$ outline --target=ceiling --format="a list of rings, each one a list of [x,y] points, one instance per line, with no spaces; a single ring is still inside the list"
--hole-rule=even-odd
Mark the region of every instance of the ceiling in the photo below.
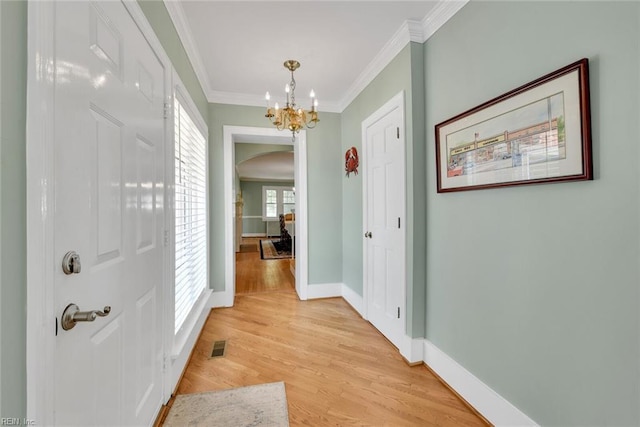
[[[309,108],[309,91],[314,88],[319,101],[319,111],[341,112],[355,97],[410,40],[422,42],[468,1],[329,1],[325,0],[277,1],[222,1],[164,0],[167,8],[207,97],[210,102],[265,106],[264,93],[270,91],[273,102],[284,103],[284,87],[291,76],[282,63],[288,59],[295,59],[301,62],[301,68],[295,72],[298,107]]]
[[[297,103],[300,108],[310,108],[309,92],[313,88],[319,101],[318,109],[322,112],[341,112],[410,41],[423,43],[469,0],[397,1],[327,0],[269,1],[163,0],[208,101],[214,103],[265,106],[265,91],[271,92],[271,102],[284,104],[284,85],[290,81],[290,72],[283,67],[284,60],[296,59],[302,66],[295,72]],[[245,180],[293,180],[293,154],[278,152],[256,157],[237,165],[238,175]]]
[[[272,152],[257,156],[242,162],[235,166],[241,180],[256,180],[279,181],[294,181],[294,154],[292,151],[286,152]]]

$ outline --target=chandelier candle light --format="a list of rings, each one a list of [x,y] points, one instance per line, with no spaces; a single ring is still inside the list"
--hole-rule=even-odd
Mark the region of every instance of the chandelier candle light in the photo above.
[[[277,101],[273,107],[270,106],[270,95],[267,91],[265,97],[267,104],[267,112],[265,115],[278,130],[289,129],[292,133],[292,138],[295,142],[295,134],[299,132],[304,126],[312,130],[319,121],[317,110],[318,101],[313,90],[310,91],[311,103],[311,109],[308,111],[300,108],[296,109],[295,94],[296,83],[294,77],[294,71],[300,67],[300,63],[295,60],[288,60],[284,62],[284,67],[288,69],[291,73],[291,81],[285,86],[286,98],[286,103],[284,108],[280,109]]]

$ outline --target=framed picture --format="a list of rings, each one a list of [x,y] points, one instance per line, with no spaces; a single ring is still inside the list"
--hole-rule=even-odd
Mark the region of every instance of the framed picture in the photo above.
[[[585,58],[533,81],[435,126],[438,193],[481,189],[516,185],[593,179],[590,122],[588,59]]]

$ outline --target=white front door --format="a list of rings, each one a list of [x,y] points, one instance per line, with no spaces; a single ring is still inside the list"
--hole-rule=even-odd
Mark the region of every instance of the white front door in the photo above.
[[[402,116],[402,101],[398,104],[388,104],[363,123],[365,184],[366,199],[365,212],[365,295],[368,320],[392,342],[399,347],[405,331],[405,223],[404,130]]]
[[[150,425],[162,404],[163,335],[163,251],[165,119],[164,112],[166,71],[122,2],[101,2],[57,2],[55,6],[55,172],[54,252],[56,264],[55,279],[55,308],[58,324],[55,346],[55,379],[54,412],[56,425]],[[104,318],[98,312],[95,320],[78,322],[69,331],[62,328],[63,310],[72,303],[89,312],[110,306],[111,310]],[[62,259],[69,250],[79,254],[80,272],[68,274],[63,273]]]

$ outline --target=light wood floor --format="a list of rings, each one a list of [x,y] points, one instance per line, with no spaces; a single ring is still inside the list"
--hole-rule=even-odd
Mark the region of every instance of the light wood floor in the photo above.
[[[295,287],[295,281],[293,276],[290,271],[290,259],[261,260],[260,256],[259,247],[259,238],[242,238],[242,245],[253,245],[256,251],[250,252],[240,252],[236,253],[236,295],[251,293],[279,291],[294,291]]]
[[[294,291],[286,290],[236,296],[235,307],[212,309],[176,394],[193,393],[281,381],[285,383],[291,425],[332,426],[353,425],[432,426],[486,425],[423,365],[410,367],[404,362],[398,352],[373,326],[363,319],[341,298],[299,301]],[[210,359],[214,341],[227,340],[226,356]]]

